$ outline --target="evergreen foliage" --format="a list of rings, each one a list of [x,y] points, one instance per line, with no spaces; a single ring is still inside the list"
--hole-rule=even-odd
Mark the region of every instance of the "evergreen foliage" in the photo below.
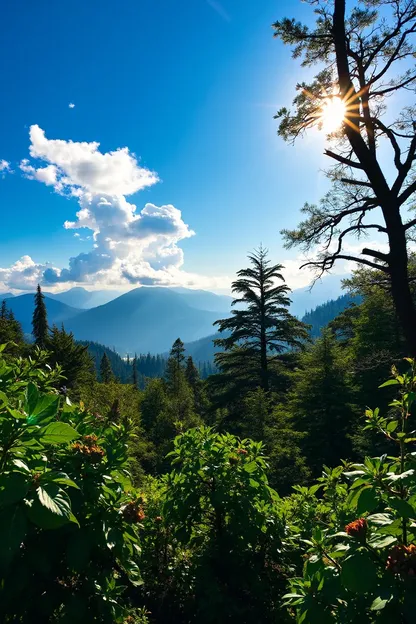
[[[48,337],[48,328],[46,304],[44,300],[45,298],[42,292],[39,284],[38,284],[35,296],[35,304],[32,322],[32,332],[35,344],[41,348],[45,347]]]
[[[100,378],[103,383],[107,384],[114,380],[114,375],[112,370],[110,361],[106,353],[104,353],[101,360],[100,365]]]
[[[233,302],[233,306],[244,304],[242,308],[234,309],[231,317],[217,321],[220,333],[228,332],[228,336],[214,341],[225,350],[215,356],[216,363],[222,372],[231,377],[235,370],[240,368],[243,373],[240,380],[247,380],[243,371],[249,370],[255,384],[268,391],[272,384],[272,372],[271,361],[280,353],[287,349],[300,348],[307,338],[307,330],[304,324],[291,315],[288,310],[290,303],[288,295],[290,289],[284,282],[281,265],[271,265],[267,250],[261,248],[248,256],[252,267],[238,271],[238,279],[232,283],[232,292],[239,295]]]

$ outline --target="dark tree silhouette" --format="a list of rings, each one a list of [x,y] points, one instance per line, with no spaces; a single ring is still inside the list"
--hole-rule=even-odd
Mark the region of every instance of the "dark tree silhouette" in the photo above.
[[[42,348],[45,347],[48,337],[48,331],[47,312],[43,294],[40,285],[38,284],[35,296],[35,304],[32,322],[32,333],[35,340],[35,344]]]
[[[114,376],[112,370],[110,361],[107,354],[105,353],[104,353],[101,360],[100,367],[100,377],[102,382],[105,383],[109,383],[114,380]]]
[[[308,336],[306,326],[288,312],[290,289],[285,283],[281,273],[282,265],[271,265],[267,257],[268,251],[261,247],[258,251],[253,252],[249,257],[252,267],[238,271],[238,278],[232,285],[232,292],[241,295],[233,301],[232,306],[242,304],[246,307],[233,310],[230,318],[216,321],[220,332],[228,335],[215,341],[215,344],[223,348],[226,352],[216,354],[216,362],[220,368],[227,368],[227,362],[231,360],[243,369],[250,365],[254,374],[257,370],[260,381],[260,387],[267,391],[270,387],[270,378],[269,364],[272,357],[288,348],[300,347],[302,343]]]
[[[416,311],[409,287],[407,241],[416,219],[406,216],[416,189],[415,169],[416,145],[415,99],[400,109],[400,92],[409,91],[414,93],[416,82],[414,59],[416,48],[413,37],[416,33],[416,4],[414,0],[375,0],[357,5],[353,3],[347,16],[345,0],[313,1],[317,18],[316,27],[312,29],[292,19],[283,19],[274,23],[275,35],[293,47],[293,58],[301,57],[303,66],[321,65],[319,71],[312,82],[299,84],[293,112],[283,107],[276,116],[280,119],[279,134],[286,140],[293,140],[310,127],[321,123],[323,107],[335,96],[341,98],[345,107],[345,115],[339,131],[333,134],[331,145],[324,153],[335,162],[328,172],[333,185],[318,206],[306,204],[303,209],[305,217],[296,230],[284,231],[288,248],[298,244],[307,255],[318,247],[320,251],[317,256],[311,255],[306,264],[316,268],[319,274],[331,269],[337,260],[350,260],[382,271],[389,277],[393,299],[411,352],[416,355]],[[351,254],[345,244],[352,235],[357,238],[374,233],[382,235],[388,251],[362,246],[361,253]],[[394,104],[387,107],[387,97],[395,94]]]

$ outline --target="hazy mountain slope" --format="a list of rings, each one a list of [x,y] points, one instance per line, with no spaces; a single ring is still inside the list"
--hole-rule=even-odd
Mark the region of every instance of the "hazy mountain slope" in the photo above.
[[[29,333],[33,330],[31,325],[34,307],[34,294],[24,294],[7,299],[7,308],[12,310],[16,318],[21,324],[24,332]],[[80,313],[80,310],[69,306],[57,300],[45,296],[45,301],[48,317],[48,322],[51,327],[54,324],[60,325],[64,323],[66,328],[67,321]]]
[[[166,288],[137,288],[102,306],[82,312],[67,324],[68,329],[72,330],[77,339],[98,342],[113,348],[122,354],[128,353],[132,354],[145,352],[160,353],[169,350],[175,339],[179,336],[185,342],[197,340],[212,333],[212,324],[218,317],[217,313],[191,307],[182,294]]]
[[[60,293],[45,293],[48,297],[53,298],[73,307],[81,309],[90,309],[105,304],[121,295],[122,291],[110,290],[105,290],[89,291],[82,287],[75,287]]]
[[[231,309],[232,297],[224,295],[218,295],[209,291],[188,289],[184,288],[172,288],[173,291],[183,295],[186,299],[187,303],[193,307],[198,309],[215,312],[222,314],[228,314]]]
[[[291,313],[301,319],[307,311],[314,309],[318,306],[329,300],[333,300],[342,294],[341,283],[341,276],[335,275],[326,275],[323,279],[316,282],[312,289],[308,287],[300,289],[293,290],[289,296],[292,302],[290,309]]]

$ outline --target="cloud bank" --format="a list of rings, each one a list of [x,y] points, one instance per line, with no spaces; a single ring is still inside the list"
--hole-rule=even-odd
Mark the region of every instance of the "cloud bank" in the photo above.
[[[78,142],[47,138],[44,130],[36,124],[30,127],[29,158],[22,159],[19,166],[23,176],[52,188],[56,193],[75,199],[80,204],[74,220],[68,220],[63,224],[66,229],[87,231],[86,236],[75,233],[79,241],[91,240],[92,249],[69,258],[68,267],[60,268],[35,262],[28,256],[24,256],[11,267],[0,270],[0,285],[12,289],[31,290],[39,283],[53,287],[66,283],[79,283],[97,286],[118,285],[174,285],[223,287],[230,282],[225,278],[216,280],[188,273],[183,270],[184,255],[179,243],[195,234],[184,221],[180,210],[170,204],[159,206],[147,202],[140,211],[127,197],[158,182],[158,174],[141,165],[137,157],[126,147],[107,152],[101,152],[99,142]]]

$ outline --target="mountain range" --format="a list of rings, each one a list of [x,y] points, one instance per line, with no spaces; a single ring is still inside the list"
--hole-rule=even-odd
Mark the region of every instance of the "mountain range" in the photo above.
[[[95,342],[108,346],[123,355],[150,352],[154,354],[168,352],[175,339],[179,336],[187,345],[187,351],[198,361],[213,361],[215,350],[212,340],[216,337],[213,322],[230,314],[232,297],[201,290],[159,287],[140,287],[124,293],[106,290],[88,291],[80,286],[61,293],[44,292],[49,324],[64,325],[67,330],[73,332],[76,339]],[[331,282],[331,275],[323,290],[319,283],[311,292],[307,289],[294,290],[291,295],[292,303],[291,312],[301,318],[307,309],[329,298],[326,293],[339,294],[339,280]],[[0,297],[7,299],[7,304],[21,324],[24,332],[30,335],[34,301],[33,294],[14,295],[5,292]]]

